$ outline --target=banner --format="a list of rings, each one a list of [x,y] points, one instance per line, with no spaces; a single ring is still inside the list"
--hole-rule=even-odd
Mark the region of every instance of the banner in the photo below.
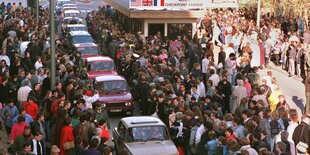
[[[180,9],[184,10],[189,9],[203,9],[205,5],[204,5],[206,0],[129,0],[129,8],[134,9],[141,9],[151,10],[156,9],[154,10],[161,9]]]
[[[199,9],[218,8],[227,8],[229,7],[234,8],[238,8],[238,0],[129,0],[129,7],[130,9],[147,10],[159,10],[163,9],[172,10],[182,10]]]

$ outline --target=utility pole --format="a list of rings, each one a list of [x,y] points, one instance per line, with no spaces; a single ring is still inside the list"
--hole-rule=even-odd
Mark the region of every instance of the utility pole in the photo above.
[[[257,0],[258,5],[257,10],[257,26],[259,32],[260,29],[260,25],[261,11],[261,0]]]
[[[36,0],[36,23],[38,27],[39,21],[39,0]]]
[[[54,5],[53,0],[50,0],[50,31],[51,35],[50,40],[51,59],[51,73],[50,71],[51,75],[51,89],[53,90],[55,89],[56,77],[56,70],[55,53],[55,27],[54,10]]]

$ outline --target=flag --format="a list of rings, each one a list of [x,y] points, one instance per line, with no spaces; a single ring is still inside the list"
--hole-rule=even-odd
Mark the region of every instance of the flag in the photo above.
[[[160,6],[164,6],[165,0],[161,0]]]
[[[130,0],[130,6],[141,6],[141,0]]]
[[[153,4],[153,0],[142,0],[142,5],[145,6],[152,6]]]
[[[162,2],[162,0],[154,0],[154,5],[153,6],[164,6],[164,2]],[[163,1],[164,1],[164,0]]]

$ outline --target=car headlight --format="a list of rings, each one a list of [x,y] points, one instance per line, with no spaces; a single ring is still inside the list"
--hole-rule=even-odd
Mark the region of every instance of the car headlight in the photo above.
[[[125,106],[131,106],[131,102],[127,102],[126,101]]]
[[[101,107],[106,107],[106,104],[102,103],[104,104],[101,104]]]

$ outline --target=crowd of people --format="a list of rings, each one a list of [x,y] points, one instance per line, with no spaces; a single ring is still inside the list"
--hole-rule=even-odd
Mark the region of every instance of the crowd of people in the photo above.
[[[119,71],[128,81],[140,114],[158,117],[169,127],[171,137],[178,149],[180,155],[224,154],[261,155],[309,154],[309,129],[310,99],[307,98],[306,107],[302,115],[289,106],[281,89],[271,71],[264,77],[259,77],[258,70],[271,64],[270,59],[274,56],[274,63],[288,69],[291,76],[309,76],[305,80],[306,92],[310,93],[309,59],[309,30],[300,29],[301,25],[296,21],[266,16],[262,17],[261,30],[256,27],[254,9],[229,10],[214,10],[207,13],[198,33],[193,37],[181,34],[176,38],[170,38],[159,33],[146,37],[140,32],[126,32],[126,26],[119,22],[111,10],[108,5],[88,13],[86,20],[89,31],[99,44],[103,54],[109,56],[115,60]],[[0,22],[1,69],[0,91],[1,117],[10,147],[7,152],[2,150],[1,154],[33,154],[37,155],[50,154],[79,154],[110,155],[114,149],[106,143],[111,140],[107,111],[91,99],[100,93],[92,87],[91,80],[87,78],[87,69],[79,52],[66,50],[69,45],[65,36],[60,35],[56,42],[56,89],[51,90],[50,81],[50,54],[49,11],[41,8],[39,25],[35,23],[35,15],[22,7],[5,7],[0,8],[2,14]],[[173,50],[169,47],[173,41],[181,42],[181,47]],[[30,42],[24,52],[20,47],[25,40]],[[216,60],[214,54],[217,45],[221,49]],[[182,131],[178,126],[183,125]]]

